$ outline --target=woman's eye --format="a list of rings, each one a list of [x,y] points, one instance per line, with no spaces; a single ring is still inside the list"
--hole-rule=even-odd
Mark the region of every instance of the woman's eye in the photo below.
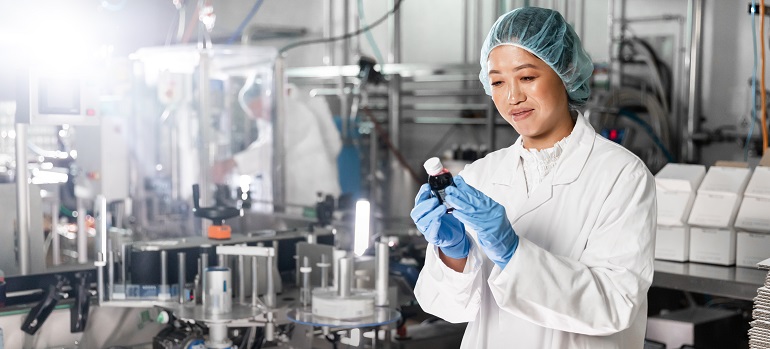
[[[533,76],[526,76],[521,78],[522,81],[532,81],[536,78]]]
[[[493,86],[498,86],[502,84],[502,81],[495,81],[490,84]]]

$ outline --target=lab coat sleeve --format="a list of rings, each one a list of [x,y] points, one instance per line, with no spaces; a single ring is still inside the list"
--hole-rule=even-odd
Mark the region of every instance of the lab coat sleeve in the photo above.
[[[463,272],[459,273],[447,267],[439,258],[438,249],[435,245],[429,244],[426,254],[426,262],[419,276],[415,289],[415,295],[418,302],[425,312],[432,314],[452,323],[470,322],[476,319],[481,303],[482,281],[482,265],[484,256],[480,254],[480,249],[469,235],[471,243],[470,253]]]
[[[262,143],[256,141],[246,149],[232,156],[236,164],[238,173],[244,175],[248,175],[253,176],[259,174],[272,175],[271,170],[271,153],[272,145]]]
[[[591,335],[609,335],[623,330],[631,326],[639,311],[645,311],[647,292],[652,282],[654,235],[656,224],[656,204],[654,180],[646,169],[639,169],[620,175],[610,191],[588,236],[585,249],[578,260],[555,255],[527,240],[522,238],[514,255],[504,270],[495,266],[488,281],[492,294],[500,308],[541,326],[563,331]]]

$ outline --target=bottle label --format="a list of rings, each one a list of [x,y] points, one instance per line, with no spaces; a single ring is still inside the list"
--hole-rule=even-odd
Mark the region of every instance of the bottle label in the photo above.
[[[448,209],[452,209],[451,205],[449,205],[446,201],[446,196],[445,189],[441,189],[437,190],[438,197],[440,198],[440,202],[444,204],[447,208]]]

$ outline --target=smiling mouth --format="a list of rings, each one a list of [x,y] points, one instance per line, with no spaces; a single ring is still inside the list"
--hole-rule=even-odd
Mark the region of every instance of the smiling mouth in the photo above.
[[[524,110],[515,112],[511,112],[509,115],[512,117],[513,121],[518,121],[530,116],[534,109],[526,109],[528,110]]]

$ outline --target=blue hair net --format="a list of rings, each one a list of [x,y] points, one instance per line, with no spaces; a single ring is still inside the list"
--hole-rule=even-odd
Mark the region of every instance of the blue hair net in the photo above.
[[[491,51],[496,47],[502,45],[512,45],[525,49],[549,65],[561,78],[567,90],[570,106],[574,108],[584,105],[590,96],[589,80],[593,71],[593,65],[590,58],[583,48],[580,40],[574,30],[565,20],[559,12],[548,9],[533,7],[525,7],[514,10],[499,17],[490,30],[482,46],[480,61],[481,69],[479,77],[487,94],[491,96],[491,90],[488,73],[488,58]]]

